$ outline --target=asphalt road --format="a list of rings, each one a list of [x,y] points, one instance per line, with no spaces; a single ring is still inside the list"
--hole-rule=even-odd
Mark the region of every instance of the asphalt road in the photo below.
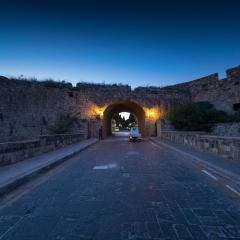
[[[22,240],[55,239],[61,240],[65,239],[74,240],[143,240],[152,239],[156,240],[163,239],[240,239],[240,200],[238,196],[223,188],[211,178],[197,168],[189,161],[173,153],[164,147],[160,147],[146,140],[140,143],[130,143],[122,138],[105,140],[81,153],[55,169],[22,187],[0,200],[0,239]]]

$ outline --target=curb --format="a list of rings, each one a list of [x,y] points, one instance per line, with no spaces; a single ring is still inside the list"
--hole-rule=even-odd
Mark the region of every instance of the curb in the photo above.
[[[90,147],[98,142],[97,138],[96,140],[92,142],[78,150],[66,156],[43,166],[33,170],[28,173],[26,173],[13,180],[6,183],[1,186],[0,187],[0,197],[12,191],[18,187],[32,180],[38,176],[39,175],[49,171],[54,168],[58,166],[74,156]]]
[[[229,171],[220,167],[214,165],[206,161],[201,158],[194,155],[190,153],[188,153],[184,151],[170,145],[166,143],[164,143],[153,138],[150,138],[151,141],[160,146],[163,146],[176,152],[183,155],[189,159],[195,164],[197,164],[210,170],[216,171],[220,173],[227,178],[231,179],[235,181],[239,184],[240,182],[240,177],[236,174]]]

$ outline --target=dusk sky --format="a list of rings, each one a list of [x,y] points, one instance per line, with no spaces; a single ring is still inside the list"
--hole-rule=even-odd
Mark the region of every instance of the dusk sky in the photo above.
[[[220,1],[170,1],[92,1],[23,1],[0,0],[0,75],[9,76],[17,76],[35,77],[40,79],[47,78],[70,81],[74,84],[80,81],[130,84],[132,87],[152,85],[163,86],[191,80],[219,71],[220,77],[224,77],[226,69],[240,64],[240,1],[236,0]]]

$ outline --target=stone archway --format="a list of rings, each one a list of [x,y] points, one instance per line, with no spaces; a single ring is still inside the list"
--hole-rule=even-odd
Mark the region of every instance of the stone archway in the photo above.
[[[136,103],[132,101],[126,100],[119,100],[109,105],[105,110],[103,114],[103,117],[104,129],[107,136],[111,135],[111,120],[115,114],[119,113],[120,112],[129,112],[133,114],[137,119],[140,131],[144,136],[145,134],[145,113],[142,107]]]

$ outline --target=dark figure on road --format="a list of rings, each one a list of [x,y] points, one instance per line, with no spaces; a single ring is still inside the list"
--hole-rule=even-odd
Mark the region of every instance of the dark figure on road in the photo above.
[[[99,129],[99,140],[102,140],[103,138],[103,130],[102,125]]]

